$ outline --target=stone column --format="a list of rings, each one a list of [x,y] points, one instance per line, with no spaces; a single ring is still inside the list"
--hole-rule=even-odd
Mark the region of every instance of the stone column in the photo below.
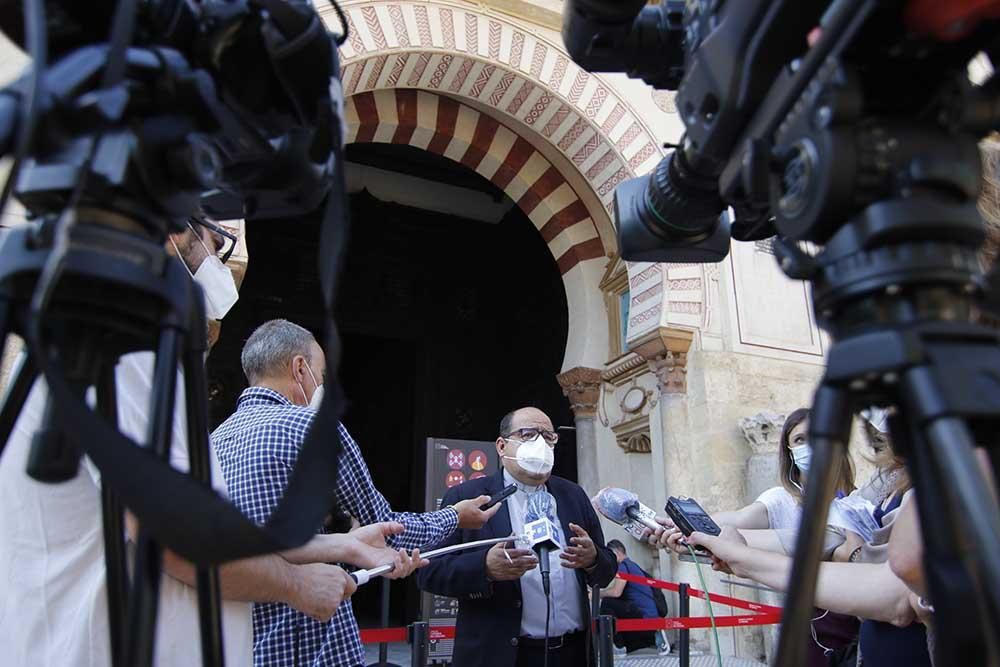
[[[747,462],[745,503],[750,504],[765,490],[777,485],[779,470],[776,451],[780,445],[780,436],[786,415],[767,411],[739,420],[739,426],[753,453]]]
[[[571,405],[574,417],[576,431],[577,467],[578,484],[589,493],[594,493],[598,490],[597,449],[597,440],[595,419],[601,390],[601,370],[584,367],[576,367],[558,375],[557,379]]]
[[[677,472],[667,463],[678,454],[679,448],[671,441],[677,439],[679,434],[687,431],[686,373],[687,354],[693,339],[693,332],[661,326],[630,344],[630,349],[643,358],[657,381],[658,396],[655,407],[650,414],[650,426],[652,474],[653,487],[657,512],[662,510],[662,505],[673,490],[670,477]],[[671,580],[674,574],[671,558],[659,558],[659,573],[662,578]]]

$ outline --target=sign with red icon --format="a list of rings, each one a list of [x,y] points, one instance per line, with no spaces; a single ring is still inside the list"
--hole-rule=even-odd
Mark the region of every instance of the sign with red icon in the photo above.
[[[447,487],[450,488],[459,484],[463,483],[465,480],[465,475],[461,472],[456,470],[452,470],[447,474],[445,482]]]
[[[451,449],[447,455],[447,465],[453,470],[460,470],[465,464],[465,455],[463,451],[459,449]]]
[[[488,461],[485,453],[481,450],[473,450],[469,455],[469,464],[472,469],[478,472],[482,471],[486,468]]]
[[[481,472],[475,472],[470,475],[469,479],[470,481],[484,477],[486,477],[485,473]]]

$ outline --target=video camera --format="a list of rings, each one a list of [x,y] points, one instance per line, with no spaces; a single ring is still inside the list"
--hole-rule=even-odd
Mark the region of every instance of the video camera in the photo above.
[[[650,175],[621,184],[616,193],[615,214],[622,257],[635,261],[718,261],[728,253],[727,208],[733,208],[732,237],[745,242],[778,234],[797,241],[826,242],[845,219],[877,199],[941,177],[907,169],[928,154],[967,162],[979,138],[1000,125],[997,77],[978,87],[967,82],[966,65],[981,50],[997,60],[997,3],[874,2],[669,0],[651,7],[640,1],[570,0],[564,13],[563,39],[571,55],[583,67],[594,72],[625,72],[661,89],[676,90],[675,105],[687,132]],[[979,172],[965,168],[958,178],[946,178],[956,197],[976,199]],[[814,45],[806,41],[814,29]]]
[[[935,604],[938,662],[1000,665],[1000,510],[975,463],[974,446],[994,443],[1000,424],[1000,335],[977,320],[982,310],[1000,311],[1000,295],[988,292],[998,277],[984,278],[978,254],[986,233],[976,206],[982,175],[977,142],[1000,127],[1000,80],[995,73],[977,86],[969,81],[968,64],[976,56],[1000,65],[1000,2],[992,0],[666,0],[655,5],[639,0],[566,0],[562,38],[573,59],[590,72],[624,72],[659,88],[676,90],[675,105],[686,133],[650,174],[622,182],[615,191],[614,214],[621,257],[635,262],[716,262],[726,258],[731,242],[772,238],[780,269],[791,278],[810,281],[817,323],[833,338],[824,377],[814,397],[809,436],[813,455],[783,621],[777,665],[802,665],[825,518],[854,413],[870,405],[898,407],[891,428],[894,452],[904,457],[919,498],[927,582]],[[996,471],[1000,456],[995,446],[989,452]]]

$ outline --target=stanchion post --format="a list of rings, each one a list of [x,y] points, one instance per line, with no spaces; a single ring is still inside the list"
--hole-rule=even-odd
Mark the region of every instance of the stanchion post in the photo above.
[[[411,657],[411,667],[427,667],[429,656],[429,623],[422,621],[417,621],[409,626],[410,631]]]
[[[591,587],[591,595],[590,599],[591,605],[591,617],[593,630],[591,634],[591,652],[598,660],[600,656],[600,642],[597,622],[600,616],[600,595],[601,587],[596,585]]]
[[[614,662],[613,636],[614,634],[614,617],[609,615],[601,615],[598,619],[598,642],[599,646],[598,655],[598,663],[599,667],[612,667]]]
[[[679,630],[678,648],[679,650],[679,661],[680,667],[690,667],[690,630],[686,628]],[[680,583],[678,592],[679,596],[679,617],[686,618],[690,617],[689,592],[689,585],[685,583]]]

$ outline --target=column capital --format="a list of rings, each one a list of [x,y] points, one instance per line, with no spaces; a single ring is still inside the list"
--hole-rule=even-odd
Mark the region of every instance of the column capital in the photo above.
[[[570,402],[573,413],[576,418],[595,416],[600,398],[601,386],[601,370],[584,367],[575,367],[556,376],[564,394]]]
[[[657,383],[661,394],[686,394],[686,373],[687,355],[693,339],[694,332],[676,328],[660,327],[630,344],[630,348],[645,359],[650,369],[657,378]]]

